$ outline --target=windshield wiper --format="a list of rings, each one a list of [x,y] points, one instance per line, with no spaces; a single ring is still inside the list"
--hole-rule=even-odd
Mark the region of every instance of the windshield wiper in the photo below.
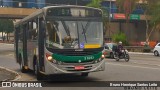
[[[69,28],[64,21],[61,21],[65,30],[67,35],[70,36],[70,33]]]
[[[85,31],[87,31],[90,24],[90,21],[88,21],[85,27],[83,32],[81,33],[83,34],[87,32]],[[82,23],[80,24],[84,27],[82,24]]]
[[[81,22],[82,30],[83,30],[82,34],[84,34],[85,42],[87,43],[86,35],[85,31],[86,31],[82,23]]]
[[[86,32],[89,26],[90,22],[88,21],[85,27],[84,27],[82,23],[81,24],[83,32],[81,33],[85,36],[84,37],[87,44],[86,33]]]

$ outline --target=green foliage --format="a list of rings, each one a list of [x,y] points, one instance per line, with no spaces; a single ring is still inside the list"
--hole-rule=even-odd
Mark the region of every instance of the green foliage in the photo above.
[[[2,32],[2,34],[3,42],[5,40],[4,35],[5,32],[7,35],[7,42],[9,39],[8,34],[14,31],[14,25],[12,20],[8,19],[0,19],[0,32]]]
[[[102,10],[103,12],[103,17],[109,16],[108,15],[108,14],[107,10],[103,7],[101,5],[102,1],[105,1],[103,0],[92,0],[91,3],[90,3],[86,6],[91,7],[98,8]]]
[[[122,41],[124,45],[127,45],[128,44],[126,39],[126,35],[124,33],[120,32],[121,33],[115,34],[113,35],[112,38],[113,41],[116,42]]]
[[[5,32],[8,33],[10,33],[14,31],[14,25],[12,20],[7,20],[7,27],[5,28]]]
[[[156,3],[155,4],[152,10],[151,11],[152,15],[151,13],[152,18],[150,24],[153,25],[153,24],[158,25],[160,24],[160,12],[159,14],[160,10],[160,0],[158,4],[158,2]]]
[[[97,8],[101,8],[101,6],[102,8],[101,3],[103,0],[92,0],[91,3],[90,3],[86,6]]]
[[[13,32],[14,28],[14,25],[12,20],[8,19],[0,19],[0,32],[3,32],[8,33]]]
[[[141,7],[144,11],[144,15],[146,16],[146,26],[147,24],[146,33],[146,41],[148,41],[150,37],[152,32],[155,30],[160,30],[160,13],[159,15],[160,9],[160,1],[158,0],[141,0],[144,1],[142,2],[146,4],[142,4]],[[146,15],[151,16],[151,20],[150,21]],[[149,30],[150,27],[151,29],[151,31],[147,31]]]

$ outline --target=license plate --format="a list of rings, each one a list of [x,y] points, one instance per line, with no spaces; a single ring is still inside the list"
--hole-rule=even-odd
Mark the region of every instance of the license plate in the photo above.
[[[80,70],[85,69],[84,66],[75,66],[75,70]]]

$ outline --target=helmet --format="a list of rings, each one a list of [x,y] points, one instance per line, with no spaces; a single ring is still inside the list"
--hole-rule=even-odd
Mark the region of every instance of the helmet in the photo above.
[[[119,40],[119,44],[122,44],[121,40],[120,42]]]

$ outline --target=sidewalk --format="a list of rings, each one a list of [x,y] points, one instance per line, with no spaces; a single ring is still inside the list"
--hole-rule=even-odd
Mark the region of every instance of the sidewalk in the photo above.
[[[0,81],[9,81],[17,79],[19,76],[19,74],[13,71],[0,66]]]

